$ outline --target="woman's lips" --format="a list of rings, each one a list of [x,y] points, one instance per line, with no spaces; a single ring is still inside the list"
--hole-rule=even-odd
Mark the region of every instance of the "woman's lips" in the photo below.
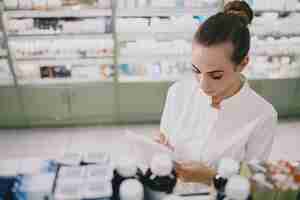
[[[206,95],[211,96],[213,96],[214,92],[212,91],[203,91]]]

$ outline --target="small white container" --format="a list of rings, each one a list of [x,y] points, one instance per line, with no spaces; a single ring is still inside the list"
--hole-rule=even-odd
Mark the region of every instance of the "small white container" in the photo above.
[[[119,175],[126,178],[132,177],[136,175],[138,170],[136,162],[136,160],[129,157],[122,157],[117,161],[116,165],[116,169]]]
[[[165,154],[159,154],[154,156],[150,164],[152,173],[158,176],[167,176],[171,175],[173,168],[173,164],[171,159],[169,155]]]
[[[138,181],[134,179],[130,179],[123,182],[120,187],[120,200],[144,200],[144,189],[142,184]]]

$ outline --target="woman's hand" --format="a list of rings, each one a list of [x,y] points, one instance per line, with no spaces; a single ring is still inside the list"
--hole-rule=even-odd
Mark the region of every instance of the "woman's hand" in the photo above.
[[[179,179],[184,182],[198,182],[210,185],[212,184],[213,179],[216,175],[217,174],[215,170],[202,163],[198,162],[190,162],[186,163],[176,163],[176,172]]]
[[[164,133],[160,132],[158,132],[160,133],[156,135],[154,139],[155,141],[156,142],[163,145],[167,147],[171,150],[174,151],[174,147],[170,144],[167,138]]]

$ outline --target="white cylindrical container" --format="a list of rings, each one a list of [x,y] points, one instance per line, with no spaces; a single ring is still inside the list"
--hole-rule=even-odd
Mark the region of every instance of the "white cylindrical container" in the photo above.
[[[159,154],[154,156],[151,162],[151,167],[150,165],[151,171],[154,175],[161,176],[169,176],[172,172],[173,168],[173,164],[171,159],[170,156],[169,156],[165,154]]]
[[[143,186],[138,180],[134,179],[128,179],[130,180],[126,180],[121,184],[120,189],[120,200],[144,200],[144,190]]]
[[[135,160],[128,157],[129,158],[122,157],[118,162],[116,166],[116,169],[119,175],[125,178],[134,177],[137,173],[138,169]]]
[[[171,193],[172,191],[176,183],[176,177],[172,174],[173,168],[173,163],[169,155],[165,154],[156,154],[152,159],[150,165],[150,172],[149,169],[146,173],[147,180],[145,184],[146,185],[145,190],[145,191],[147,198],[154,200],[159,200],[163,199]],[[163,187],[161,188],[158,187]]]

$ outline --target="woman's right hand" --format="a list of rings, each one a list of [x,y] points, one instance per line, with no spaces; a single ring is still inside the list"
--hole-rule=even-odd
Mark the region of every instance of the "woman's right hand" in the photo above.
[[[158,135],[157,133],[154,139],[154,141],[167,147],[171,150],[174,151],[174,147],[170,144],[167,138],[164,133],[160,132],[159,133]]]

